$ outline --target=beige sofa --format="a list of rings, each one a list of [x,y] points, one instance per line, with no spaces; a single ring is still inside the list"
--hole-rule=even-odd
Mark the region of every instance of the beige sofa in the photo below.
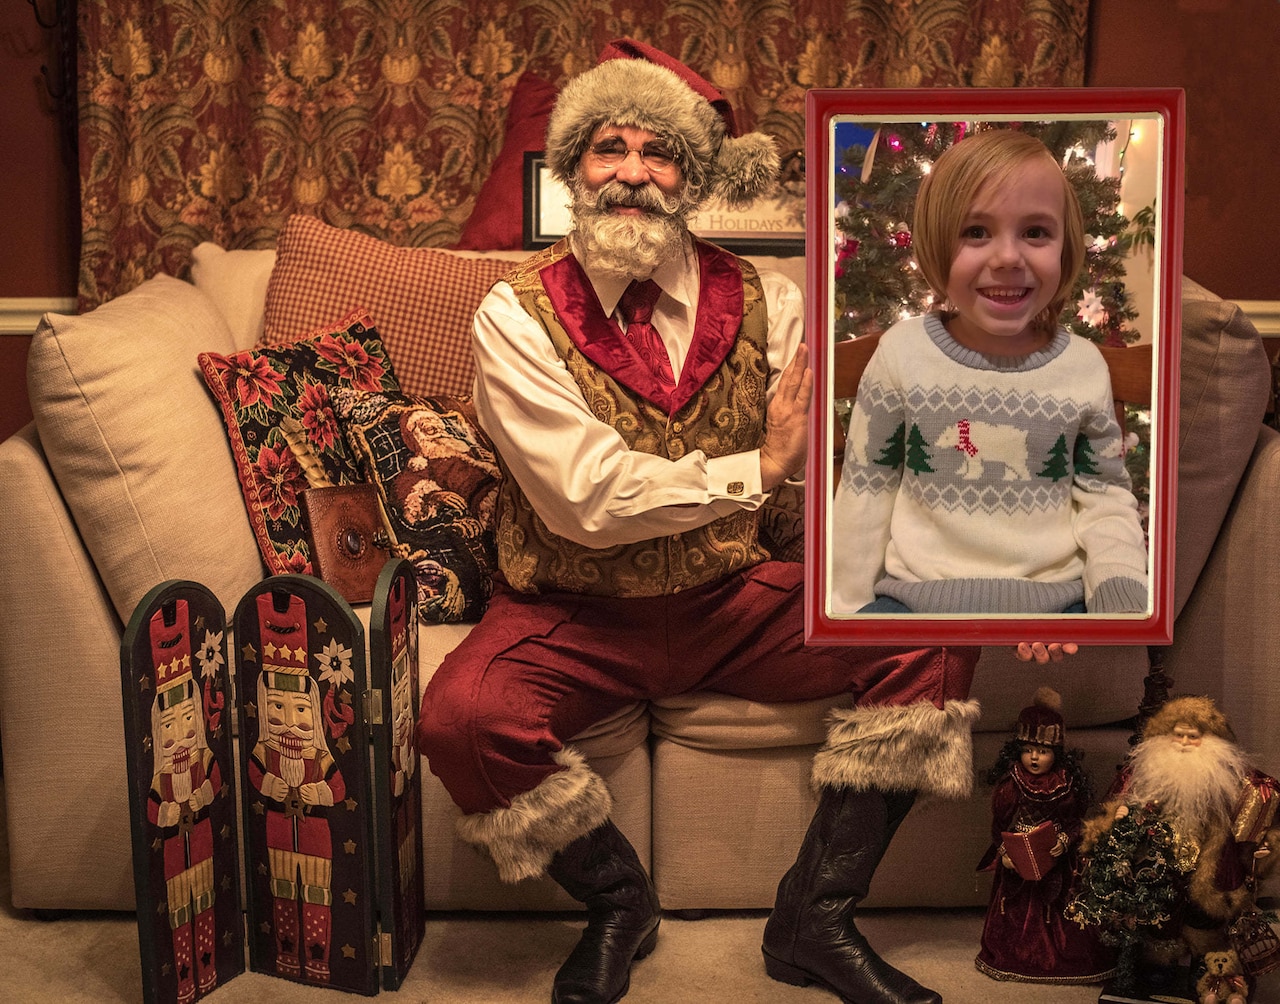
[[[202,244],[194,256],[191,282],[160,276],[83,317],[46,317],[30,348],[29,381],[35,422],[0,445],[0,611],[0,728],[15,907],[131,909],[133,900],[118,660],[122,625],[147,588],[167,578],[191,578],[210,587],[229,610],[263,571],[240,497],[224,429],[195,369],[196,352],[250,347],[259,335],[273,251],[228,251]],[[1280,642],[1280,435],[1262,424],[1270,377],[1260,336],[1239,310],[1190,282],[1184,283],[1176,639],[1164,661],[1179,690],[1208,693],[1223,701],[1239,733],[1267,770],[1280,771],[1280,683],[1274,682]],[[765,706],[723,697],[693,696],[635,706],[580,737],[579,746],[612,787],[618,820],[652,870],[665,908],[679,910],[768,907],[814,805],[807,785],[811,754],[824,735],[826,703]],[[1096,647],[1051,667],[1027,667],[1002,648],[984,652],[973,693],[984,708],[975,743],[976,766],[991,763],[1017,712],[1043,682],[1063,693],[1070,745],[1081,747],[1100,785],[1122,757],[1149,663],[1145,648]],[[988,895],[973,870],[988,840],[987,792],[980,784],[967,802],[924,804],[910,816],[878,875],[868,905],[977,905]],[[424,777],[425,898],[431,909],[535,909],[571,905],[549,881],[502,887],[488,863],[454,837],[456,811],[434,777]],[[424,679],[465,633],[466,625],[423,625],[420,648]],[[793,260],[778,263],[797,276],[803,263]]]

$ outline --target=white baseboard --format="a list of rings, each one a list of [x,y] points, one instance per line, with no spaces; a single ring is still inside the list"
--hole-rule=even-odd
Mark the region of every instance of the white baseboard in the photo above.
[[[9,335],[31,336],[35,331],[44,312],[75,313],[77,302],[74,297],[28,297],[26,298],[0,298],[0,336]]]

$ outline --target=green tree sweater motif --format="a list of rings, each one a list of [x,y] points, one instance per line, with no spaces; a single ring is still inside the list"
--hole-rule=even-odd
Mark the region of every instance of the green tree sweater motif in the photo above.
[[[862,379],[851,417],[842,476],[831,512],[830,608],[836,615],[856,612],[877,595],[893,596],[917,612],[1055,613],[1083,598],[1090,612],[1142,612],[1147,606],[1147,551],[1128,475],[1105,362],[1091,342],[1060,329],[1047,347],[1026,357],[995,357],[965,349],[951,337],[938,313],[905,319],[883,335]]]

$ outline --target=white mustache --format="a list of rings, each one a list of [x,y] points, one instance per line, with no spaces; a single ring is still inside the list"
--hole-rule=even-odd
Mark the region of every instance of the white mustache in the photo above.
[[[602,210],[615,206],[633,207],[667,215],[672,215],[678,212],[680,207],[679,199],[675,197],[668,197],[651,181],[637,186],[629,185],[614,179],[602,185],[596,192],[584,195],[583,201],[589,208]]]

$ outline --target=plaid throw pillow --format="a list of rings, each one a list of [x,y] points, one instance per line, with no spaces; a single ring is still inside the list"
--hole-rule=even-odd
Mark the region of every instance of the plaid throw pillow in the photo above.
[[[331,227],[314,217],[294,214],[286,222],[278,238],[276,262],[266,289],[264,344],[278,344],[297,331],[311,329],[355,303],[363,304],[378,320],[379,330],[404,392],[414,394],[469,394],[474,370],[469,340],[473,315],[491,286],[511,269],[512,262],[489,258],[468,258],[439,249],[398,247],[357,232]]]
[[[492,592],[491,577],[497,565],[493,515],[501,478],[491,443],[478,427],[470,398],[434,397],[338,390],[334,392],[335,408],[348,442],[367,479],[377,487],[400,553],[413,563],[419,587],[419,617],[428,623],[478,620]]]
[[[285,345],[224,355],[209,352],[198,355],[199,367],[222,412],[250,522],[268,570],[273,574],[313,572],[299,496],[304,489],[325,483],[347,484],[359,481],[359,471],[340,431],[329,393],[339,387],[389,391],[399,390],[391,364],[367,313],[361,310]]]

